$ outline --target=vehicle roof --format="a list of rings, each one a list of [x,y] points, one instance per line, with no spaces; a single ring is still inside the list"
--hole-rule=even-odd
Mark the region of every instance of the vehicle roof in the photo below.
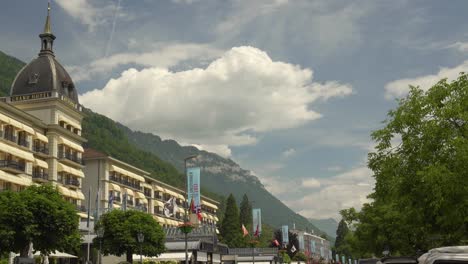
[[[398,257],[390,257],[382,258],[381,263],[396,263],[400,264],[409,263],[416,263],[418,262],[416,258],[412,257],[402,256]]]
[[[447,247],[435,248],[430,250],[424,254],[418,259],[420,264],[431,264],[435,262],[440,260],[445,261],[449,260],[462,261],[468,261],[468,246],[453,246],[451,247]]]

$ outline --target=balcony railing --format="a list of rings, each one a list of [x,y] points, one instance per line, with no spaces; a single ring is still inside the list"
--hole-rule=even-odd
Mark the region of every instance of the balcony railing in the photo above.
[[[116,196],[115,198],[114,196],[114,201],[119,202],[121,202],[121,197],[120,196]]]
[[[35,171],[37,172],[33,172],[32,177],[34,179],[41,179],[48,180],[48,173],[39,172]]]
[[[65,184],[68,185],[74,186],[76,187],[80,187],[80,183],[79,180],[75,179],[67,179],[66,181],[65,179]]]
[[[21,137],[18,141],[18,145],[28,148],[29,148],[29,143],[26,139],[22,138]]]
[[[120,183],[129,187],[131,187],[138,190],[141,190],[141,187],[139,183],[136,184],[126,180],[122,180],[114,175],[115,174],[111,174],[109,178],[112,181]]]
[[[87,212],[87,210],[86,206],[82,205],[76,205],[76,210],[79,212]]]
[[[60,159],[64,158],[70,160],[79,164],[83,164],[83,163],[82,159],[75,154],[64,152],[63,150],[59,150],[58,156]]]
[[[20,171],[25,172],[25,164],[20,163],[16,161],[10,160],[0,160],[0,167],[5,168],[11,168]]]
[[[147,192],[148,191],[144,191],[144,195],[147,197],[151,197],[149,198],[153,197],[151,195],[151,191]]]
[[[127,200],[127,205],[129,205],[133,206],[134,204],[133,200]]]
[[[17,137],[12,134],[10,134],[6,133],[4,136],[5,139],[16,143],[17,141]]]
[[[47,146],[34,145],[33,148],[33,149],[35,152],[39,152],[45,154],[49,155],[47,154],[49,154],[49,150]]]

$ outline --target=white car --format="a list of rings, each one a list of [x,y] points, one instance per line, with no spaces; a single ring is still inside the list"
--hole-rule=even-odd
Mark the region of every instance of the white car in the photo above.
[[[426,253],[419,257],[418,260],[419,264],[468,264],[468,246],[453,246],[449,247],[434,248],[430,250]]]

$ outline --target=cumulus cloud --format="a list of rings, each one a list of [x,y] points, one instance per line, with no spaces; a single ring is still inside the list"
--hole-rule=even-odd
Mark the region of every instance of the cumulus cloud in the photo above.
[[[257,138],[253,134],[276,130],[297,127],[322,116],[309,108],[314,101],[349,95],[353,89],[348,85],[335,82],[321,84],[312,82],[312,70],[282,62],[272,61],[266,53],[253,47],[239,47],[232,49],[203,69],[198,68],[186,71],[172,72],[166,69],[152,67],[141,70],[131,69],[125,71],[119,78],[110,80],[103,89],[90,91],[79,97],[82,104],[138,130],[157,133],[163,137],[205,146],[213,146],[217,145],[236,146],[256,143]]]
[[[464,53],[468,52],[468,42],[462,42],[458,41],[454,43],[447,46],[447,48],[455,49],[456,50],[460,52]]]
[[[282,154],[283,157],[286,158],[293,156],[296,152],[297,151],[293,148],[288,148],[290,149],[285,150]]]
[[[468,72],[468,60],[466,60],[461,64],[451,68],[445,67],[441,68],[436,74],[427,75],[413,78],[409,78],[393,81],[385,85],[385,97],[388,99],[399,98],[405,96],[409,91],[409,85],[418,86],[424,90],[428,90],[432,86],[442,79],[446,78],[450,81],[455,80],[459,76],[460,72]]]
[[[145,52],[129,52],[119,53],[106,57],[95,60],[87,65],[81,66],[69,66],[68,68],[74,79],[77,82],[90,79],[99,74],[108,74],[118,67],[131,64],[148,67],[155,67],[170,68],[187,61],[194,60],[199,62],[200,61],[212,59],[220,55],[222,51],[206,44],[184,43],[180,43],[168,44],[162,43],[153,47],[152,50]]]
[[[303,181],[302,188],[307,189],[305,194],[302,198],[293,200],[285,200],[285,203],[292,208],[297,208],[302,216],[313,218],[326,218],[330,217],[338,219],[340,210],[352,207],[359,209],[363,203],[369,202],[367,195],[371,193],[375,184],[374,178],[372,176],[372,171],[365,167],[358,167],[329,178],[318,179],[312,178]]]

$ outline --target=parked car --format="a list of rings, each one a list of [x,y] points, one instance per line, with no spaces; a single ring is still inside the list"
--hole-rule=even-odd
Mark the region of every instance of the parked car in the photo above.
[[[414,257],[408,256],[400,256],[398,257],[385,257],[381,259],[378,263],[381,264],[418,264],[418,259]]]
[[[369,258],[367,259],[360,259],[358,260],[358,264],[375,264],[380,260],[376,258]]]
[[[430,250],[426,253],[419,257],[419,264],[468,264],[468,246],[450,246],[452,247],[447,247],[435,248]]]

